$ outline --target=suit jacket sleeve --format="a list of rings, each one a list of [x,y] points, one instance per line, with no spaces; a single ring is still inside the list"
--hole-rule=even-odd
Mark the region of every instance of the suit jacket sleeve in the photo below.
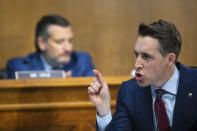
[[[6,67],[8,75],[8,78],[10,78],[14,79],[15,77],[15,71],[17,70],[15,70],[13,61],[8,61]]]
[[[129,114],[129,112],[127,106],[129,106],[128,103],[128,93],[126,93],[126,85],[123,83],[121,87],[117,97],[116,110],[115,114],[114,114],[111,122],[106,129],[106,131],[133,131],[134,127],[134,123],[132,121],[132,114]],[[132,99],[131,101],[132,97],[130,96],[129,95],[131,103],[132,105]],[[130,106],[132,106],[131,104]]]

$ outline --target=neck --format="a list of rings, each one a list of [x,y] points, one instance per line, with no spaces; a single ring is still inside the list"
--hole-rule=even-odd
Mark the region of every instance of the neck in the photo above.
[[[171,67],[166,69],[166,73],[161,76],[163,77],[158,79],[162,79],[157,83],[152,85],[156,88],[161,88],[162,87],[169,81],[173,74],[175,70],[175,65],[174,65]]]

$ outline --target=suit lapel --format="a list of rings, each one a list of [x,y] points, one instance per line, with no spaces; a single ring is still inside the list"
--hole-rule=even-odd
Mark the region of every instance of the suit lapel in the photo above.
[[[32,57],[27,60],[31,62],[29,62],[30,64],[30,70],[36,70],[34,69],[39,70],[44,70],[44,66],[40,57],[40,54],[39,53],[35,53]]]
[[[152,102],[151,87],[149,86],[147,87],[138,87],[140,88],[138,93],[136,93],[136,111],[138,115],[137,117],[137,121],[139,124],[140,131],[141,130],[154,130],[153,113],[152,106]]]
[[[193,78],[191,78],[190,74],[186,71],[188,70],[184,68],[186,67],[181,66],[180,73],[179,85],[176,98],[176,102],[175,104],[173,117],[172,130],[178,130],[183,129],[184,125],[184,122],[186,118],[187,115],[188,117],[187,113],[189,113],[188,108],[189,110],[191,105],[192,100],[192,97],[189,97],[189,93],[192,93],[192,87],[191,82]]]

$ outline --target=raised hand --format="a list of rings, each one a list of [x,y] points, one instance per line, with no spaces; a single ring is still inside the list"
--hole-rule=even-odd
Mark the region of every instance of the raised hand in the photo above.
[[[106,115],[110,112],[110,96],[109,89],[105,81],[104,80],[102,75],[97,70],[93,70],[94,74],[96,75],[96,79],[90,84],[90,87],[88,87],[88,91],[89,97],[93,104],[96,106],[97,110],[99,116],[102,117]]]

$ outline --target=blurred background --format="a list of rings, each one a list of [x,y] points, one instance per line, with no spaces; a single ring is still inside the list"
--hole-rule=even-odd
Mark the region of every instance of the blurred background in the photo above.
[[[5,68],[7,60],[14,57],[26,56],[29,53],[35,51],[34,45],[35,33],[35,27],[37,22],[43,15],[50,14],[57,14],[66,18],[71,22],[75,36],[74,39],[74,50],[83,51],[90,53],[93,59],[93,62],[98,70],[106,76],[112,76],[129,75],[134,66],[135,59],[133,51],[134,46],[137,36],[138,25],[142,22],[148,24],[161,19],[174,23],[181,33],[182,39],[182,51],[178,60],[188,66],[197,66],[197,56],[195,52],[197,51],[197,14],[197,0],[0,0],[0,69]]]

